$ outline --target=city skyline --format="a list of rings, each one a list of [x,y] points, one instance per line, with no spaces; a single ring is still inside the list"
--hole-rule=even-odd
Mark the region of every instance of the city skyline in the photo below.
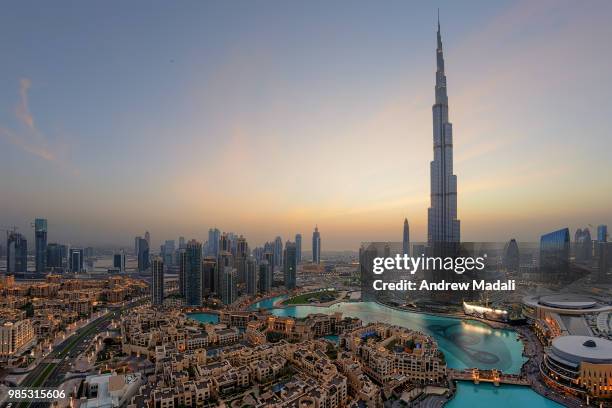
[[[28,5],[15,5],[0,19],[2,30],[12,30],[0,40],[9,57],[0,71],[0,171],[3,196],[0,226],[16,225],[31,243],[35,232],[28,226],[38,217],[48,219],[48,242],[128,245],[141,230],[150,230],[154,249],[165,240],[184,236],[204,241],[210,226],[238,233],[257,245],[280,234],[286,242],[297,233],[308,234],[319,224],[325,241],[324,250],[356,249],[361,241],[400,240],[399,227],[405,217],[409,218],[413,241],[426,241],[428,195],[428,164],[431,159],[431,92],[435,59],[435,7],[389,3],[384,8],[360,3],[348,10],[330,4],[324,17],[315,4],[295,8],[264,6],[251,20],[228,5],[197,5],[173,12],[158,4],[140,15],[135,5],[126,6],[125,16],[111,21],[119,36],[101,28],[75,38],[70,24],[58,31],[55,15],[66,8],[45,9],[41,19],[27,20]],[[601,53],[612,30],[605,22],[607,2],[586,5],[472,2],[467,8],[449,3],[440,3],[455,130],[455,174],[461,175],[458,203],[464,241],[535,241],[548,230],[612,223],[609,212],[612,196],[609,180],[611,143],[603,117],[609,110],[607,73],[612,66],[610,56]],[[101,22],[111,10],[101,9],[99,18],[78,6],[64,18],[67,23]],[[138,26],[167,13],[167,29],[136,31]],[[214,24],[213,17],[222,17],[242,27],[234,32]],[[40,42],[49,48],[62,43],[55,56],[32,44]],[[58,38],[46,38],[51,26]],[[287,38],[278,35],[295,26]]]

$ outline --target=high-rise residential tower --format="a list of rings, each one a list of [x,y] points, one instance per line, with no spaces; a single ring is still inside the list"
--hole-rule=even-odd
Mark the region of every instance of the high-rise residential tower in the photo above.
[[[14,231],[8,233],[7,242],[7,263],[6,272],[9,274],[19,272],[27,272],[27,241],[23,235]]]
[[[217,264],[217,258],[210,256],[208,256],[203,259],[202,264],[202,277],[203,295],[207,296],[211,293],[215,291],[215,279]]]
[[[46,268],[47,235],[47,219],[37,218],[34,223],[35,233],[35,268],[36,272],[41,273],[45,272]]]
[[[283,268],[284,286],[288,289],[294,289],[296,285],[297,257],[296,256],[296,247],[295,243],[287,241],[285,246],[283,258]]]
[[[125,252],[122,250],[113,255],[113,267],[121,272],[125,272],[126,270],[126,256]]]
[[[66,265],[67,253],[67,246],[56,243],[50,243],[47,245],[46,258],[46,267],[53,272],[63,272]]]
[[[301,263],[302,257],[302,235],[298,233],[295,237],[296,253],[296,258],[297,264]]]
[[[138,271],[143,272],[141,271],[146,271],[149,267],[149,258],[150,252],[149,245],[147,240],[142,238],[138,238],[137,251]]]
[[[246,265],[246,288],[247,294],[251,295],[255,295],[257,292],[257,264],[254,258],[248,258]]]
[[[273,277],[272,268],[268,260],[264,259],[259,265],[259,291],[263,293],[267,293],[271,291],[273,281]]]
[[[153,305],[162,305],[164,297],[164,263],[162,257],[153,257],[151,264],[152,275],[151,300]]]
[[[315,265],[320,263],[321,248],[321,239],[320,234],[318,230],[318,226],[315,226],[315,229],[312,236],[312,261]]]
[[[202,244],[194,240],[190,240],[187,244],[184,256],[183,266],[184,272],[183,271],[185,290],[185,304],[188,306],[201,306],[202,304],[202,250]]]
[[[607,229],[607,225],[605,225],[601,224],[603,225],[598,225],[597,230],[597,241],[600,242],[607,242],[608,234]]]
[[[457,179],[453,172],[453,149],[452,126],[448,117],[448,106],[447,85],[445,73],[440,24],[438,18],[437,43],[437,65],[435,91],[435,102],[432,108],[433,118],[433,143],[434,157],[430,165],[430,175],[431,205],[428,211],[428,243],[454,243],[460,241],[460,222],[457,218]]]
[[[403,226],[403,254],[408,255],[410,255],[409,242],[409,224],[407,218],[405,218]]]
[[[208,255],[216,257],[219,255],[219,246],[220,242],[221,234],[220,230],[216,228],[210,228],[208,232]]]
[[[283,264],[282,258],[283,248],[282,238],[278,235],[275,239],[274,244],[274,266],[278,268],[281,268]]]
[[[84,269],[84,252],[83,248],[70,248],[69,253],[69,263],[70,271],[74,273],[81,273]]]

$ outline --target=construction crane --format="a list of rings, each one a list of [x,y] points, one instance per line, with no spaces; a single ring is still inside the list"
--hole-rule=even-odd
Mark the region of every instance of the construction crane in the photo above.
[[[0,231],[6,231],[7,239],[8,237],[10,232],[16,233],[19,228],[16,226],[0,226]]]

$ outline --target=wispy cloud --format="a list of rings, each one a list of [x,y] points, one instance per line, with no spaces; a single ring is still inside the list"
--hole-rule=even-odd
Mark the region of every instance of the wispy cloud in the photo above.
[[[29,93],[32,83],[30,79],[26,78],[21,78],[19,84],[19,99],[15,109],[15,116],[18,122],[19,131],[4,126],[0,126],[0,136],[13,145],[28,153],[60,166],[75,175],[79,174],[78,169],[68,162],[62,153],[68,150],[63,146],[52,146],[47,136],[36,126],[35,119],[29,108]]]
[[[34,124],[34,119],[29,109],[28,97],[28,93],[31,86],[31,81],[26,78],[22,78],[20,81],[19,93],[20,99],[18,104],[15,109],[16,116],[25,126],[31,130],[36,131],[36,128]]]

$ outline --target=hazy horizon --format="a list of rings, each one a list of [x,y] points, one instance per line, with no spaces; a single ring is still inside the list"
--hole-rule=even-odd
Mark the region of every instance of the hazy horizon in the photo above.
[[[612,223],[612,139],[609,128],[612,58],[609,52],[611,2],[528,1],[411,3],[407,2],[181,2],[179,6],[165,2],[47,3],[7,2],[0,18],[0,46],[4,51],[0,74],[0,228],[16,225],[33,245],[31,223],[38,217],[49,219],[49,242],[132,246],[134,236],[150,231],[155,249],[166,239],[191,238],[205,240],[210,226],[244,235],[252,248],[279,235],[285,240],[302,233],[304,249],[309,249],[313,227],[319,225],[323,250],[355,250],[362,241],[400,241],[404,217],[410,220],[411,241],[425,241],[429,190],[429,163],[432,158],[432,107],[434,96],[436,8],[440,7],[458,190],[458,213],[463,241],[537,241],[541,234],[564,227],[575,229]]]

